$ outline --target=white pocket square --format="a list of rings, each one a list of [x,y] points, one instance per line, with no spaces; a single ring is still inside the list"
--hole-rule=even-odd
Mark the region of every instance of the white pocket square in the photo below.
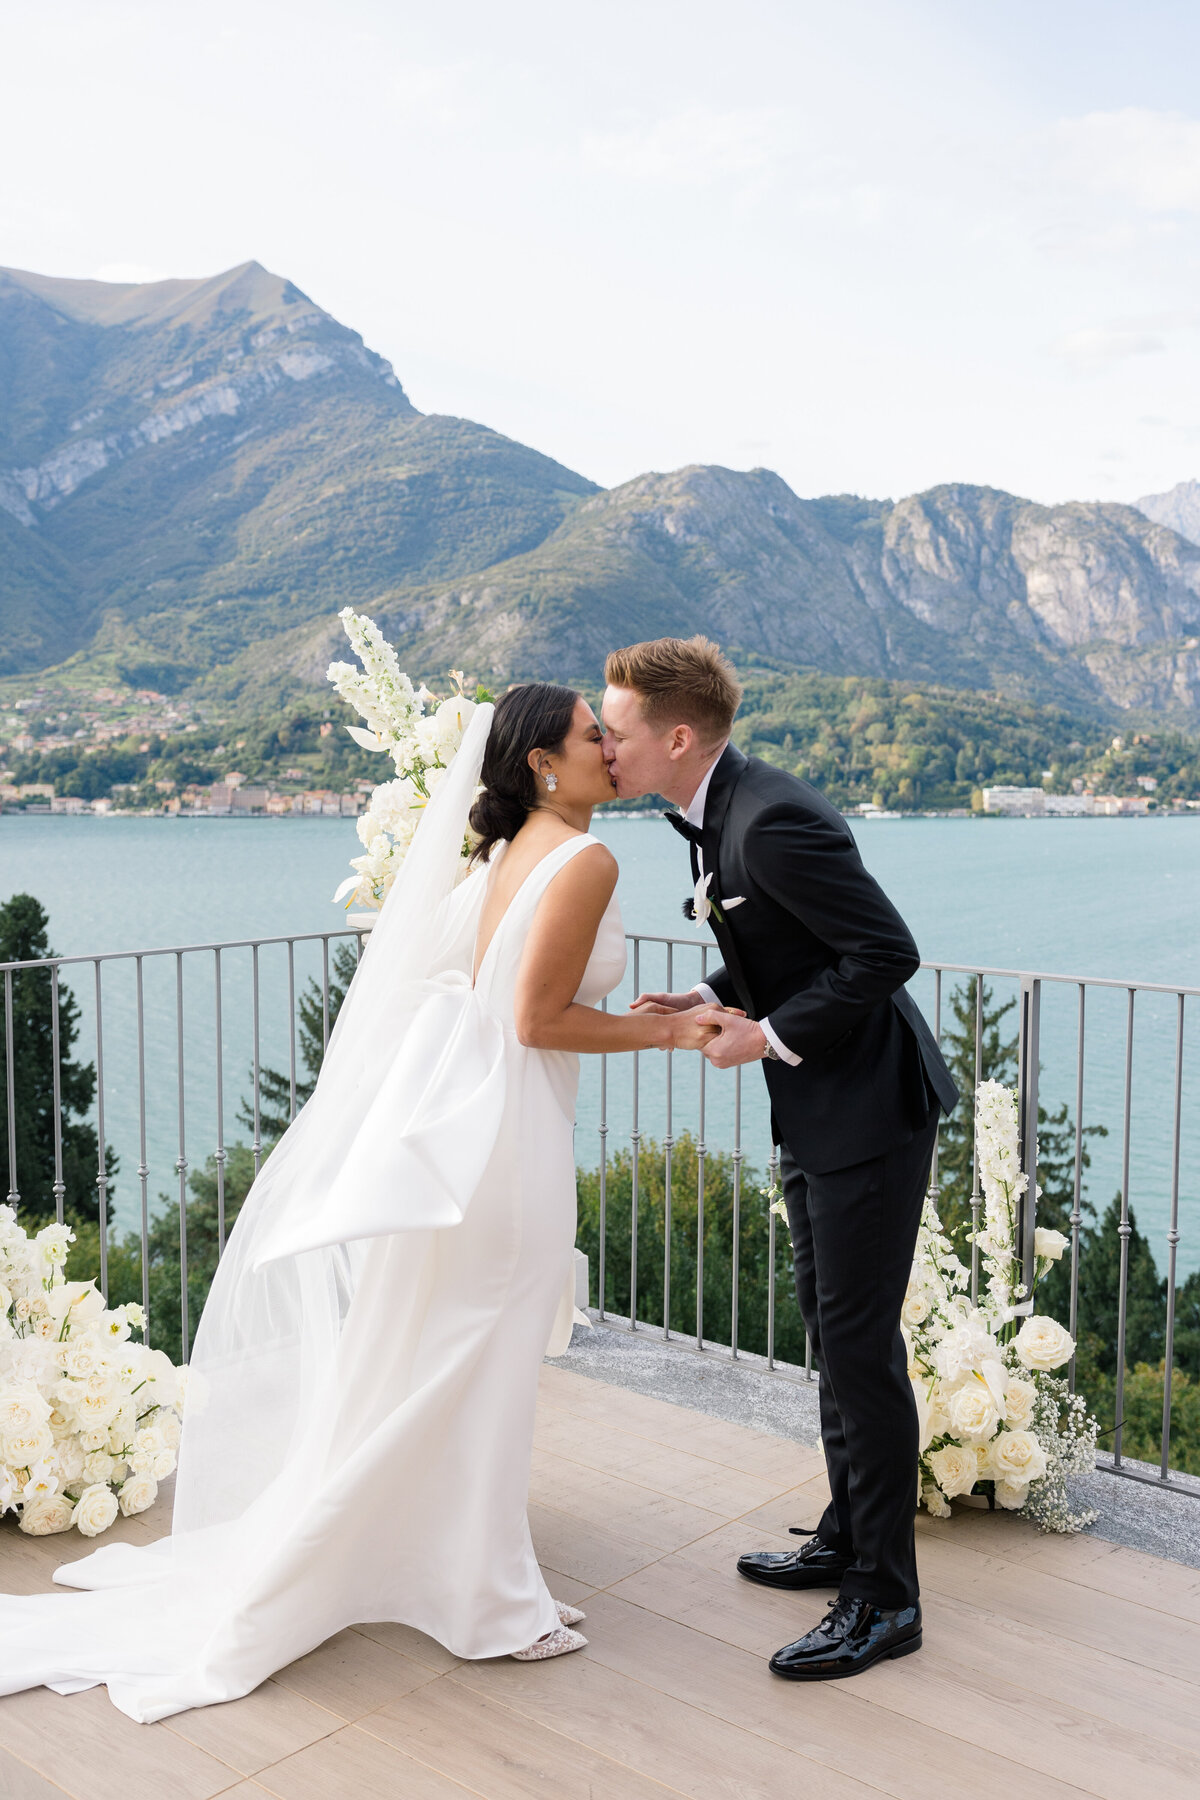
[[[727,911],[739,906],[745,903],[746,896],[739,896],[721,900],[719,904]]]

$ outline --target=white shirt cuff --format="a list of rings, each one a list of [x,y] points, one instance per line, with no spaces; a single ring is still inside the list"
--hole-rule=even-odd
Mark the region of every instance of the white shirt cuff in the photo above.
[[[758,1022],[766,1038],[782,1060],[792,1066],[799,1065],[803,1060],[801,1056],[786,1046],[779,1037],[767,1019],[762,1019]]]
[[[691,991],[698,993],[705,1003],[711,1005],[720,1005],[721,1003],[715,991],[706,983],[702,981],[696,983]]]

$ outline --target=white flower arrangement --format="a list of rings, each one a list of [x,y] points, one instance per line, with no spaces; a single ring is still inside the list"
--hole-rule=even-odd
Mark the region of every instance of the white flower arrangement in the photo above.
[[[365,854],[350,861],[355,873],[340,885],[332,898],[370,909],[380,908],[411,845],[420,818],[440,779],[453,760],[477,703],[491,697],[480,688],[474,701],[464,694],[462,671],[449,671],[455,689],[441,701],[423,686],[418,689],[400,668],[396,653],[372,620],[345,607],[338,615],[362,667],[340,661],[331,664],[327,674],[336,691],[366,722],[366,727],[346,726],[350,736],[363,748],[390,756],[396,777],[375,787],[367,810],[359,817],[357,829]],[[464,866],[472,846],[464,841]]]
[[[986,1288],[977,1306],[970,1301],[970,1274],[942,1229],[934,1202],[927,1196],[901,1322],[919,1423],[918,1501],[934,1516],[949,1517],[952,1498],[980,1493],[1003,1509],[1020,1511],[1044,1529],[1065,1532],[1085,1528],[1097,1515],[1072,1512],[1065,1477],[1093,1469],[1098,1425],[1066,1379],[1053,1373],[1068,1363],[1076,1348],[1070,1334],[1056,1319],[1036,1314],[1017,1320],[1016,1304],[1025,1297],[1016,1245],[1019,1203],[1029,1184],[1020,1164],[1016,1092],[990,1080],[981,1084],[976,1095],[976,1133],[986,1219],[973,1239],[980,1249]],[[1057,1230],[1035,1230],[1035,1288],[1070,1242]],[[786,1206],[777,1179],[760,1189],[770,1212],[787,1221]]]
[[[93,1281],[73,1282],[66,1279],[65,1264],[74,1234],[68,1225],[50,1224],[30,1238],[8,1205],[0,1205],[0,1517],[12,1510],[28,1535],[48,1535],[76,1527],[84,1537],[99,1536],[117,1517],[145,1511],[157,1497],[158,1483],[174,1470],[187,1371],[130,1335],[144,1326],[143,1308],[132,1303],[109,1309]]]
[[[901,1320],[920,1428],[918,1498],[934,1516],[949,1516],[951,1498],[980,1492],[1005,1509],[1023,1512],[1045,1530],[1072,1531],[1091,1523],[1095,1514],[1072,1512],[1065,1477],[1094,1467],[1097,1424],[1063,1378],[1052,1373],[1068,1363],[1076,1348],[1070,1334],[1054,1319],[1034,1314],[1017,1322],[1016,1305],[1026,1297],[1017,1250],[1018,1208],[1029,1182],[1020,1165],[1016,1092],[989,1080],[976,1093],[976,1146],[986,1216],[975,1238],[986,1280],[978,1306],[969,1301],[970,1276],[942,1229],[934,1203],[927,1199]],[[1041,1229],[1035,1233],[1035,1287],[1069,1242],[1060,1232]]]

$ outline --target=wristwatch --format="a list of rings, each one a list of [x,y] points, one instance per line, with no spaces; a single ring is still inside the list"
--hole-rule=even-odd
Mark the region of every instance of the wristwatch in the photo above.
[[[782,1061],[782,1059],[772,1043],[766,1038],[764,1033],[764,1047],[762,1060]]]

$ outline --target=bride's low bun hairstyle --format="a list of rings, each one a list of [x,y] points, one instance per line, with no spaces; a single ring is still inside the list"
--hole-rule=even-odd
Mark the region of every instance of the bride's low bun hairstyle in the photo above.
[[[497,843],[512,840],[538,802],[537,780],[528,762],[529,753],[537,748],[550,753],[558,751],[569,732],[579,695],[575,690],[549,683],[527,683],[512,687],[497,700],[481,768],[483,790],[470,812],[470,827],[480,840],[472,852],[472,862],[486,860]]]

